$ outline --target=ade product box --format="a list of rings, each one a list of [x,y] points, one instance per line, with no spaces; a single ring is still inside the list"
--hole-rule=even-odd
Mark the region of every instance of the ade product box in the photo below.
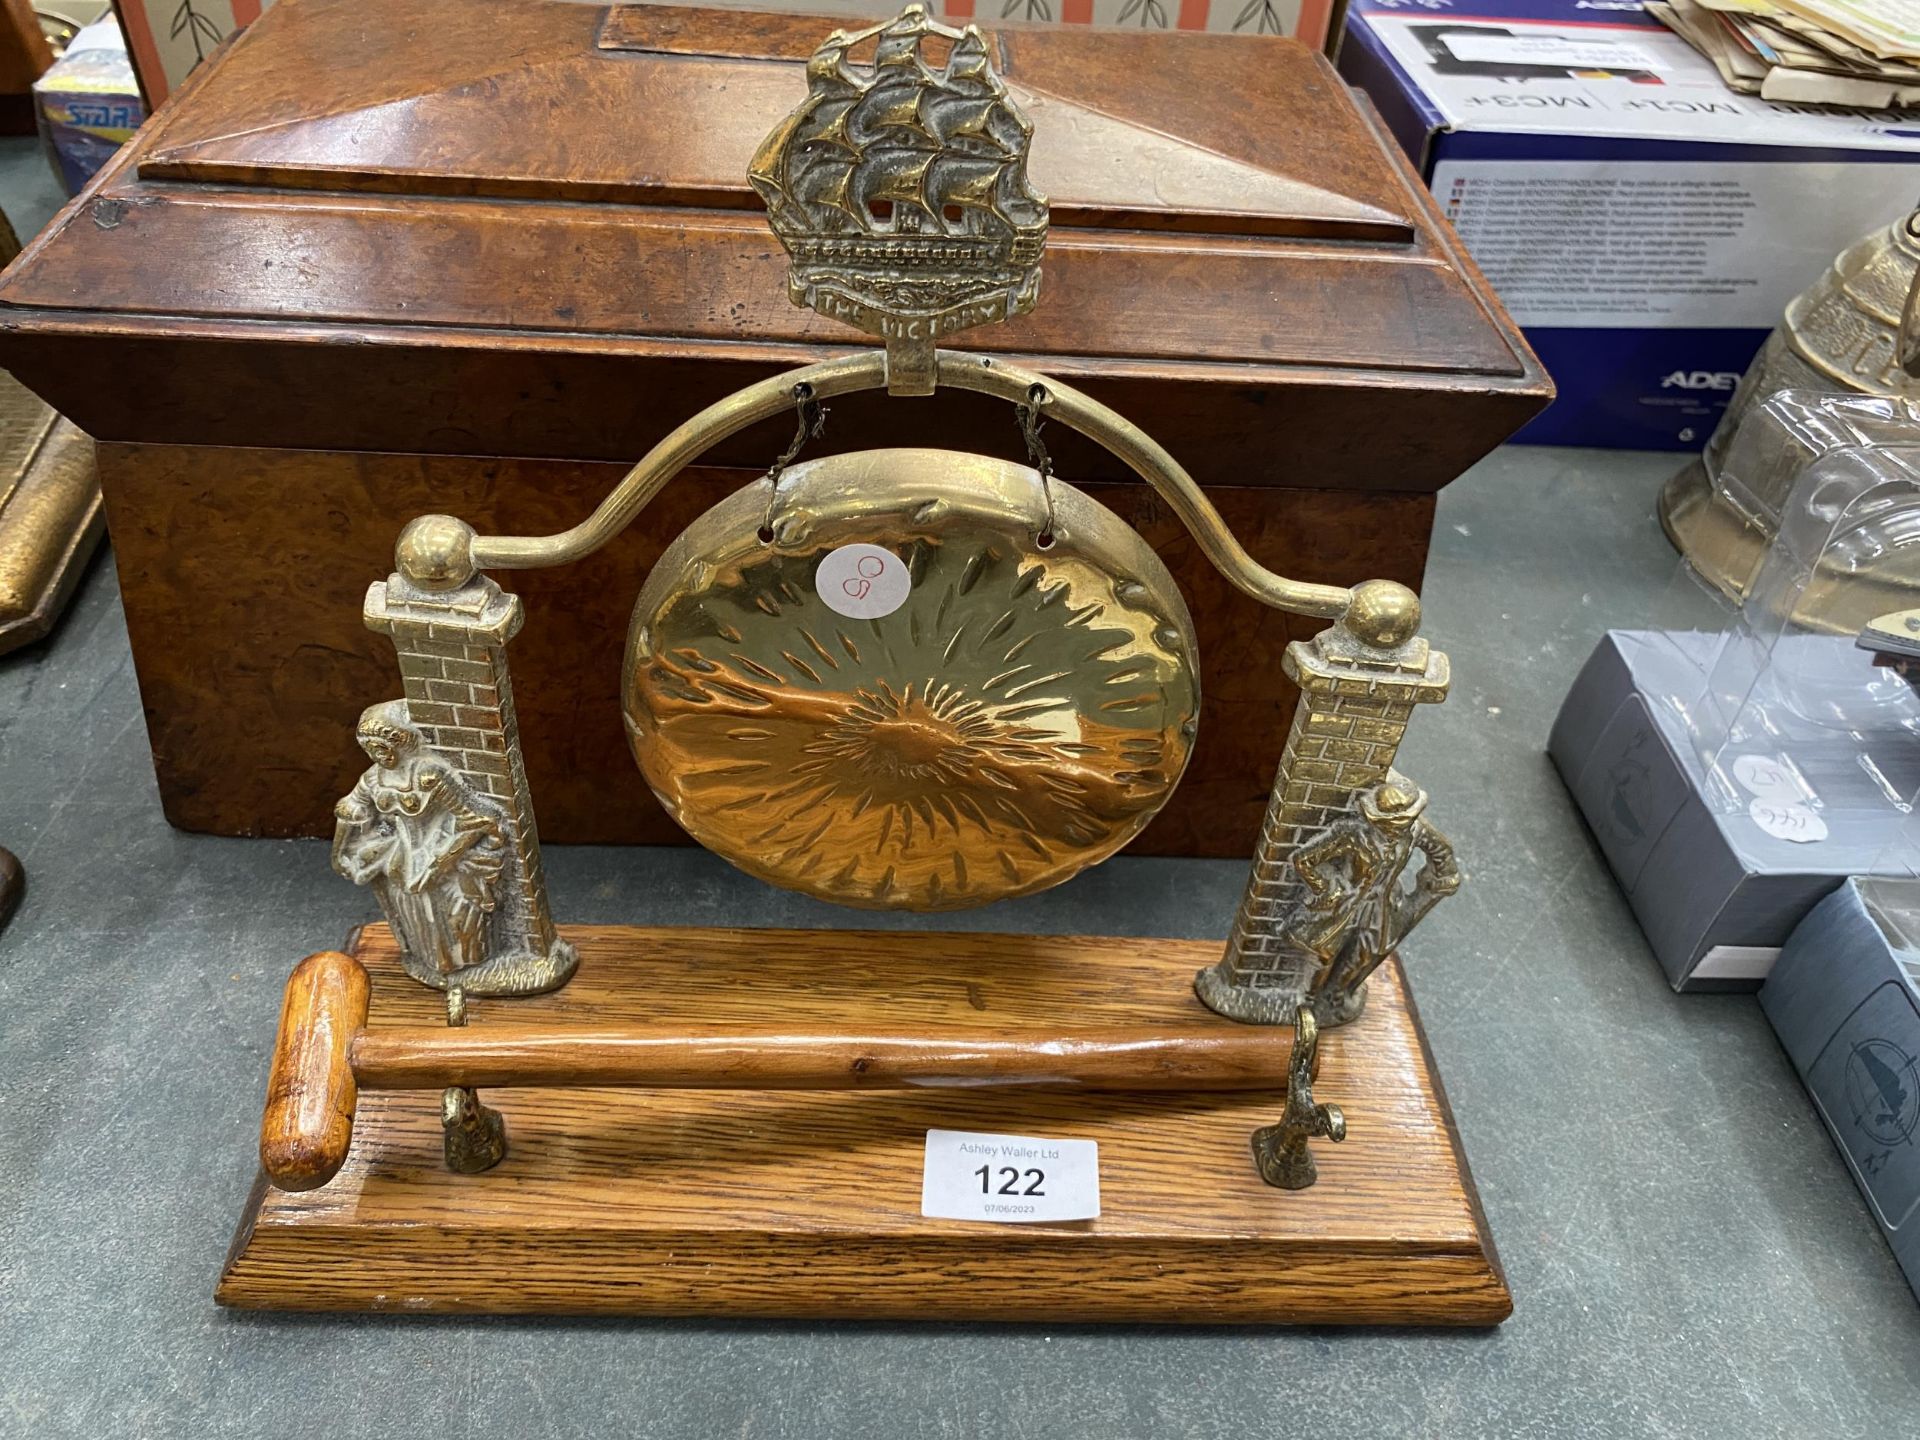
[[[1920,1292],[1920,1057],[1920,882],[1867,879],[1849,881],[1825,900],[1795,929],[1759,996],[1761,1006],[1799,1074],[1912,1288]]]
[[[1520,442],[1698,450],[1712,431],[1741,373],[1792,297],[1818,278],[1841,248],[1912,209],[1920,191],[1920,113],[1838,112],[1762,100],[1728,91],[1712,65],[1630,0],[1354,0],[1339,64],[1343,74],[1370,95],[1556,381],[1560,399],[1516,437]]]

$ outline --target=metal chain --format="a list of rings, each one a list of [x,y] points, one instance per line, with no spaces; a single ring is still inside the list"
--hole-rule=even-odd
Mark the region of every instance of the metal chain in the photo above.
[[[792,441],[773,463],[764,478],[769,484],[768,502],[760,533],[762,541],[771,541],[773,537],[773,522],[777,499],[778,483],[785,469],[791,465],[808,442],[822,433],[828,412],[818,399],[811,384],[802,382],[793,387],[790,393],[796,409],[796,430]]]
[[[1045,423],[1043,409],[1053,399],[1044,385],[1036,383],[1027,390],[1027,403],[1015,406],[1029,460],[1039,474],[1046,511],[1045,525],[1037,540],[1043,549],[1053,544],[1055,521],[1054,500],[1051,484],[1054,467],[1052,459],[1040,435]]]

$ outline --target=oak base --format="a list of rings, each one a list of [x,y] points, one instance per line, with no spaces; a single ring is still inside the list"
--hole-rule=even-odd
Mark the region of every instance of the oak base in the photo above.
[[[1319,1184],[1291,1193],[1262,1183],[1248,1147],[1252,1131],[1279,1118],[1281,1095],[491,1090],[483,1098],[506,1115],[509,1156],[485,1175],[455,1175],[442,1167],[437,1093],[363,1094],[350,1159],[327,1187],[294,1195],[257,1182],[215,1293],[223,1305],[274,1309],[1218,1323],[1496,1324],[1511,1312],[1510,1297],[1397,962],[1378,970],[1363,1018],[1323,1037],[1316,1097],[1345,1109],[1349,1140],[1316,1146]],[[1047,1031],[1116,1024],[1229,1025],[1192,997],[1191,974],[1215,958],[1219,942],[962,934],[569,927],[581,958],[576,978],[552,996],[472,1003],[471,1024],[509,1015],[524,1024],[793,1022],[806,1028]],[[929,1127],[1099,1141],[1102,1216],[1075,1224],[1011,1225],[923,1219],[919,1213],[923,1144]],[[374,977],[370,1025],[434,1023],[442,997],[404,977],[390,933],[371,926],[349,945]]]

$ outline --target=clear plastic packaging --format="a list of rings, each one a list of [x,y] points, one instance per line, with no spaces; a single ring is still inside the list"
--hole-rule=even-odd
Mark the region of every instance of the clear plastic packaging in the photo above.
[[[1685,560],[1669,589],[1653,632],[1642,636],[1645,697],[1670,737],[1684,740],[1683,760],[1704,800],[1721,813],[1747,812],[1769,836],[1804,843],[1822,840],[1852,815],[1882,834],[1889,819],[1911,816],[1920,797],[1920,697],[1913,684],[1854,643],[1860,628],[1882,613],[1920,605],[1920,406],[1902,399],[1788,390],[1752,407],[1729,443],[1717,481],[1733,510],[1776,535],[1747,579],[1744,600],[1732,601]],[[1897,822],[1900,838],[1886,860],[1893,873],[1913,872],[1914,826]]]
[[[1920,879],[1871,876],[1857,881],[1858,894],[1865,908],[1893,949],[1909,956],[1920,957]]]

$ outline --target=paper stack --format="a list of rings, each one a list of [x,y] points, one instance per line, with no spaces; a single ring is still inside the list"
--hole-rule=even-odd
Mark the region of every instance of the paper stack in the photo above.
[[[1709,59],[1732,89],[1775,101],[1871,108],[1920,108],[1920,0],[1647,0],[1644,7]]]

